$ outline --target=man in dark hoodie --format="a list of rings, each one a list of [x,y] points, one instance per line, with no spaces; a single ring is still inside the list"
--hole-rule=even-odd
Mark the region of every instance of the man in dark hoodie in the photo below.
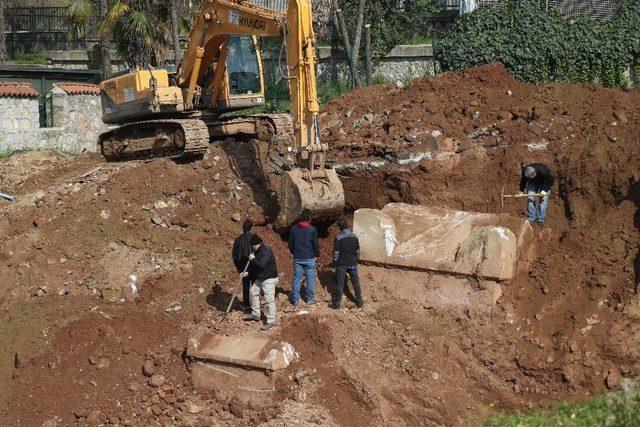
[[[348,274],[354,288],[356,306],[362,309],[363,303],[357,268],[360,254],[360,250],[359,241],[356,235],[350,230],[346,219],[342,218],[337,222],[340,232],[335,238],[333,252],[333,260],[336,271],[336,276],[337,288],[330,307],[339,310],[342,298],[346,275]]]
[[[300,290],[303,272],[306,278],[306,302],[310,305],[316,304],[315,297],[316,259],[319,255],[319,248],[317,230],[311,223],[311,215],[309,210],[304,210],[301,214],[297,224],[291,228],[289,236],[289,249],[293,256],[294,260],[293,265],[294,271],[294,275],[291,294],[291,301],[294,306],[298,306],[300,299]]]
[[[251,250],[250,240],[253,235],[251,231],[253,225],[251,220],[248,219],[243,222],[243,233],[241,234],[235,239],[232,250],[232,260],[238,272],[241,273],[249,260],[249,256],[252,251]],[[245,313],[250,313],[251,309],[250,302],[250,287],[252,278],[247,274],[242,280],[243,288],[243,308]]]
[[[531,224],[537,223],[539,226],[543,226],[545,221],[551,188],[554,182],[554,178],[547,166],[541,163],[533,163],[524,167],[522,171],[519,189],[520,191],[519,195],[524,194],[525,189],[531,196],[527,198],[527,217]],[[540,199],[536,210],[535,203],[535,194],[540,194]]]
[[[260,291],[263,290],[266,306],[266,323],[261,326],[261,329],[266,330],[271,329],[275,324],[276,315],[275,292],[278,282],[278,273],[275,258],[270,248],[264,244],[259,236],[253,235],[250,240],[252,252],[249,256],[250,263],[248,275],[254,279],[250,290],[252,314],[244,316],[244,320],[260,320]]]

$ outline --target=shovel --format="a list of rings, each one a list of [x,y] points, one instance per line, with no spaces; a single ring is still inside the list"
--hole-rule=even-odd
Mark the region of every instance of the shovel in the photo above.
[[[230,301],[225,312],[221,317],[218,323],[222,323],[226,318],[230,312],[233,303],[238,292],[240,292],[242,288],[243,276],[243,275],[247,270],[250,263],[248,260],[240,276],[239,282],[237,286],[234,290]]]
[[[504,206],[504,199],[507,198],[513,198],[532,197],[542,197],[543,195],[539,193],[529,194],[530,193],[518,194],[504,194],[504,186],[502,187],[501,196],[501,204],[503,208]]]

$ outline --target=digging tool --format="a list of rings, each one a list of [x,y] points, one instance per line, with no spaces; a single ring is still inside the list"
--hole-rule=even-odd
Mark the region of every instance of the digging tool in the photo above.
[[[501,204],[503,208],[504,206],[504,199],[507,198],[513,198],[532,197],[542,197],[543,195],[539,193],[529,194],[531,193],[515,194],[504,194],[504,186],[502,187],[501,196]]]
[[[240,292],[242,288],[244,275],[246,272],[251,261],[249,260],[246,264],[240,276],[239,282],[237,286],[234,290],[231,299],[225,312],[221,317],[218,323],[222,323],[226,318],[230,312],[233,303],[238,292]]]

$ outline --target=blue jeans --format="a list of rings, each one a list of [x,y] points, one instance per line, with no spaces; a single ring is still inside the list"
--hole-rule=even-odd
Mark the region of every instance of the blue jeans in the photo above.
[[[550,193],[549,191],[545,197],[541,197],[537,207],[535,203],[535,197],[532,196],[527,198],[527,214],[528,220],[532,223],[536,221],[536,215],[538,224],[543,224],[545,220],[546,216]],[[540,192],[542,190],[533,182],[528,180],[527,185],[527,194],[535,194]]]
[[[303,272],[306,278],[306,299],[307,303],[315,301],[314,291],[315,289],[316,267],[316,258],[310,259],[294,259],[294,275],[292,287],[291,298],[293,304],[297,304],[300,299],[300,290]]]

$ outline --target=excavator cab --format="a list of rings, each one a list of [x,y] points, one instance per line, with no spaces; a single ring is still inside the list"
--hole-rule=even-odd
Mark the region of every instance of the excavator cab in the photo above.
[[[263,105],[265,101],[265,95],[261,57],[257,44],[256,36],[234,35],[229,37],[226,62],[226,77],[223,81],[222,92],[215,106],[217,111],[231,111]]]

